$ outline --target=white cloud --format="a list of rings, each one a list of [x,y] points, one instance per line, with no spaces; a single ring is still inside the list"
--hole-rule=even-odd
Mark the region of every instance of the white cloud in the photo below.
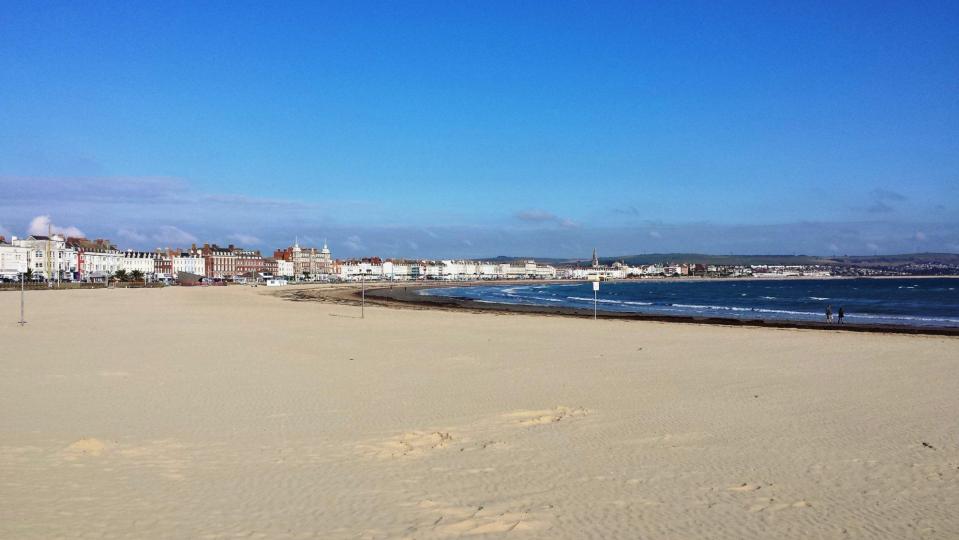
[[[658,231],[654,230],[648,233],[650,237],[660,239],[658,238],[662,238],[662,234]]]
[[[925,241],[927,240],[927,236],[924,232],[920,231],[917,231],[914,236],[914,239],[918,241]]]
[[[250,244],[255,245],[262,244],[262,240],[255,236],[247,234],[240,233],[236,233],[228,236],[229,239],[239,242],[241,244]]]
[[[8,229],[2,226],[0,226],[0,236],[2,236],[8,240],[6,241],[9,241],[11,236],[12,236],[12,232]]]
[[[52,223],[49,215],[41,215],[32,219],[28,227],[28,235],[38,235],[59,234],[68,237],[85,237],[85,235],[79,228],[72,226],[62,227]]]
[[[416,242],[412,240],[407,240],[407,244],[410,249],[415,251],[419,249],[419,244]]]

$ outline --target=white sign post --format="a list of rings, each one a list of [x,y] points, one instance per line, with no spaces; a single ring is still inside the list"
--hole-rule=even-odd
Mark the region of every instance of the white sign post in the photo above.
[[[594,303],[594,320],[598,319],[597,318],[597,313],[598,293],[600,284],[599,281],[593,281]]]

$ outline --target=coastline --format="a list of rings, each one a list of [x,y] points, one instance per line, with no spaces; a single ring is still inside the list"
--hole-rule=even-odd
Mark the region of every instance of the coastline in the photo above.
[[[592,309],[483,302],[464,298],[424,295],[417,292],[422,289],[496,285],[527,284],[531,281],[511,280],[506,281],[438,283],[425,284],[421,283],[387,286],[379,284],[366,287],[366,303],[404,309],[428,309],[485,313],[518,314],[580,318],[594,318]],[[870,333],[903,334],[959,337],[959,327],[939,327],[878,324],[848,323],[840,325],[822,322],[666,315],[597,311],[596,318],[603,319],[708,325]],[[361,288],[352,283],[338,286],[304,287],[277,292],[280,296],[292,301],[315,301],[357,305],[361,303]],[[569,283],[569,280],[536,280],[537,284]]]

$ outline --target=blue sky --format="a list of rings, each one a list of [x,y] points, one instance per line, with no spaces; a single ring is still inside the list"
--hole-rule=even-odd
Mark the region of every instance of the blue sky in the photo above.
[[[298,236],[306,242],[329,241],[337,256],[481,257],[499,255],[588,256],[593,246],[608,255],[654,252],[865,254],[913,251],[959,251],[959,5],[955,2],[856,3],[585,2],[165,3],[69,3],[19,2],[0,9],[0,234],[24,234],[47,223],[113,239],[124,247],[149,248],[200,241],[243,244],[270,251]]]

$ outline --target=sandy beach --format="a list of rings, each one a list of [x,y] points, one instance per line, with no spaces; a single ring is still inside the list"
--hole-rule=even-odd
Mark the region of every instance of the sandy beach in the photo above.
[[[288,301],[269,288],[229,287],[27,292],[27,326],[18,327],[19,293],[0,292],[0,538],[445,538],[469,535],[493,538],[957,538],[959,528],[959,338],[656,322],[367,306],[363,320],[354,304]]]

